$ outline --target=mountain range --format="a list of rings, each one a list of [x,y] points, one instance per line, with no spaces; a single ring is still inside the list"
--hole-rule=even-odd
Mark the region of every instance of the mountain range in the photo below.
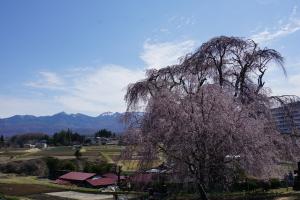
[[[101,115],[94,117],[78,113],[76,114],[68,114],[64,112],[60,112],[51,116],[39,116],[39,117],[31,115],[16,115],[8,118],[4,118],[0,119],[0,134],[6,136],[18,134],[29,133],[41,133],[54,134],[54,133],[64,129],[70,129],[81,134],[92,134],[101,129],[106,129],[112,131],[116,133],[122,133],[126,129],[126,125],[121,120],[124,113],[120,113],[116,112],[114,113],[110,112],[102,113]]]

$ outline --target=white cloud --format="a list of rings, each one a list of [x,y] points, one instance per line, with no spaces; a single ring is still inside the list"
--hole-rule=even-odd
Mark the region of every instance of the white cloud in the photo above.
[[[300,73],[298,73],[296,69],[300,67],[300,63],[295,63],[287,66],[293,67],[289,69],[294,69],[292,73],[288,73],[287,77],[284,76],[283,73],[279,73],[281,69],[275,68],[268,72],[271,72],[267,74],[266,75],[266,86],[271,88],[273,95],[295,95],[300,96]]]
[[[296,95],[300,97],[300,74],[295,74],[297,75],[292,75],[288,77],[285,79],[275,79],[270,81],[268,85],[270,85],[272,90],[273,95]]]
[[[179,58],[180,58],[191,52],[195,48],[196,42],[192,40],[188,40],[179,42],[169,42],[157,43],[153,43],[148,40],[146,40],[144,44],[144,49],[141,55],[140,56],[147,66],[147,68],[160,68],[165,67],[169,65],[177,64],[179,62]]]
[[[168,19],[168,22],[174,25],[176,29],[180,29],[185,27],[188,26],[196,24],[196,21],[194,16],[187,16],[189,17],[183,16],[173,16]]]
[[[55,73],[54,72],[42,71],[43,72],[39,72],[39,77],[37,81],[34,81],[26,83],[25,85],[30,86],[36,88],[54,89],[63,89],[64,82],[62,78],[60,77]]]
[[[34,89],[46,89],[43,91],[47,94],[47,90],[51,90],[50,98],[55,105],[59,105],[57,109],[54,109],[52,105],[49,105],[38,103],[35,106],[42,106],[46,109],[49,108],[53,113],[61,111],[65,111],[69,113],[75,113],[80,112],[95,116],[107,111],[118,112],[122,112],[126,110],[126,105],[124,99],[125,92],[128,84],[133,83],[145,77],[145,69],[151,67],[162,67],[178,63],[179,58],[192,51],[195,46],[195,41],[189,40],[177,42],[151,43],[148,39],[144,44],[144,48],[141,57],[145,64],[145,68],[135,69],[130,69],[122,66],[110,65],[95,67],[86,66],[67,69],[60,74],[53,72],[40,72],[38,80],[27,83],[26,85]],[[34,104],[29,106],[33,110],[40,110],[34,108]],[[11,109],[15,111],[17,109]]]
[[[63,105],[67,112],[83,112],[95,115],[108,111],[119,112],[125,111],[126,107],[125,106],[124,97],[126,90],[127,85],[136,81],[144,77],[144,70],[134,70],[125,68],[121,66],[111,65],[106,65],[108,66],[101,67],[87,73],[72,79],[73,84],[68,90],[62,94],[55,97],[56,101]]]
[[[300,30],[300,18],[298,18],[296,17],[297,11],[297,7],[295,6],[292,11],[288,20],[285,24],[283,21],[284,20],[279,20],[279,24],[275,29],[271,30],[265,29],[265,30],[255,34],[251,36],[252,39],[257,42],[260,43],[268,42],[291,34],[295,32]]]

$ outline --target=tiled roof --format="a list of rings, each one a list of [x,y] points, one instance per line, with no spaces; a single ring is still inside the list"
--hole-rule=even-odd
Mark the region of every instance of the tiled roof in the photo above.
[[[97,179],[88,179],[87,182],[93,186],[105,186],[112,185],[116,184],[116,180],[112,178],[99,178]]]
[[[77,172],[70,172],[66,174],[63,174],[65,175],[59,177],[59,179],[69,180],[73,180],[82,181],[86,180],[96,175],[95,173],[91,173]]]
[[[113,173],[106,173],[101,176],[108,178],[112,178],[116,180],[118,180],[118,175],[117,175]],[[120,176],[120,180],[124,180],[126,178],[124,176]]]

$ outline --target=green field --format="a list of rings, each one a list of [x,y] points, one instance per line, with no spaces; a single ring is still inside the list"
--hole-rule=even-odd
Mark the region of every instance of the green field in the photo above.
[[[27,160],[34,159],[51,156],[51,157],[55,157],[59,159],[73,159],[76,157],[74,156],[75,150],[70,146],[60,146],[56,147],[49,147],[45,149],[34,149],[16,148],[12,148],[4,149],[0,150],[0,163],[5,163],[13,161]],[[103,160],[109,163],[113,163],[115,164],[122,165],[122,169],[125,171],[136,171],[138,168],[139,160],[121,160],[120,157],[121,151],[126,147],[117,145],[100,145],[98,146],[84,146],[80,151],[82,155],[82,158],[87,159],[91,161],[99,160]]]

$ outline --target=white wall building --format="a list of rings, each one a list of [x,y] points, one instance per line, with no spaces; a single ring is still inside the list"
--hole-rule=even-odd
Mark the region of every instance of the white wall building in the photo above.
[[[296,133],[300,133],[300,102],[295,102],[297,103],[292,103],[288,105],[288,109],[286,109],[282,107],[280,107],[272,109],[272,114],[278,129],[281,133],[287,134]]]

